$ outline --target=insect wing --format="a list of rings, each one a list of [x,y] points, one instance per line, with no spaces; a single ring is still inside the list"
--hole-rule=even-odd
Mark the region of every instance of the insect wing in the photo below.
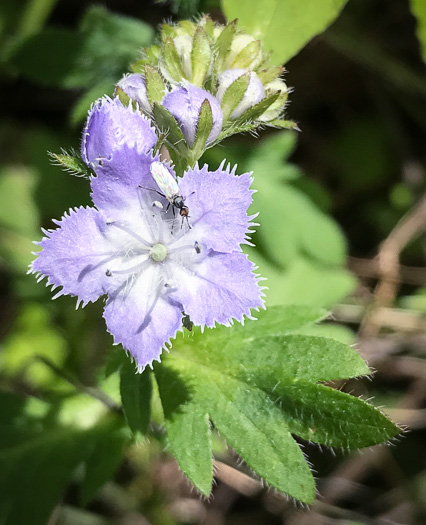
[[[161,191],[166,197],[169,200],[174,196],[179,194],[179,189],[178,185],[176,181],[167,169],[161,162],[156,161],[151,164],[150,169],[151,174],[155,181]]]

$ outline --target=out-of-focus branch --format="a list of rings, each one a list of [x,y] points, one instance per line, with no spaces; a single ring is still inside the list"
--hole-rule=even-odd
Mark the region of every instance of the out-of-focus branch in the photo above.
[[[374,293],[374,303],[361,324],[360,333],[362,337],[370,337],[376,335],[382,326],[380,318],[377,318],[377,312],[379,307],[385,307],[391,305],[395,298],[401,280],[400,275],[399,256],[403,249],[426,228],[426,195],[402,218],[381,245],[376,259],[378,266],[379,280]]]

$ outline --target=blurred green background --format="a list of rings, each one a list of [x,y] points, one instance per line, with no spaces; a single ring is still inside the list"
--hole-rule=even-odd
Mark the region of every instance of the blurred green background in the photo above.
[[[350,0],[335,23],[287,63],[286,83],[294,88],[286,116],[298,122],[301,133],[269,130],[233,138],[206,153],[204,159],[214,170],[224,158],[239,165],[239,172],[254,170],[256,194],[252,212],[260,210],[260,226],[249,253],[268,281],[267,304],[307,303],[332,309],[333,320],[310,331],[357,343],[359,351],[377,371],[373,381],[353,381],[339,387],[365,397],[375,396],[396,421],[413,429],[394,447],[351,457],[304,444],[319,478],[320,499],[308,513],[236,471],[220,474],[212,501],[201,501],[190,489],[170,457],[161,451],[161,428],[153,432],[157,439],[128,448],[128,436],[116,426],[113,414],[92,428],[103,408],[91,389],[98,383],[115,403],[119,398],[116,376],[108,374],[108,362],[122,356],[103,326],[101,303],[75,311],[75,300],[66,296],[52,302],[50,290],[25,274],[42,227],[47,228],[69,208],[90,203],[88,181],[70,176],[52,163],[48,153],[79,147],[81,129],[90,104],[105,93],[111,94],[115,84],[138,57],[140,48],[151,44],[161,21],[209,12],[216,21],[225,21],[218,1],[176,0],[169,2],[105,1],[101,4],[79,0],[3,0],[0,9],[0,96],[3,112],[0,135],[0,523],[39,523],[55,507],[48,524],[145,524],[204,523],[209,524],[424,523],[426,519],[426,329],[425,212],[420,203],[426,187],[426,78],[421,46],[416,36],[426,25],[426,5],[420,1],[394,0]],[[415,231],[403,230],[393,254],[399,276],[391,281],[375,257],[384,240],[408,221]],[[218,439],[216,455],[228,464],[236,463],[233,455]],[[45,501],[38,500],[34,487],[44,487]],[[291,19],[282,21],[282,32],[293,23]],[[384,294],[376,284],[391,286]],[[420,16],[417,24],[410,7]]]

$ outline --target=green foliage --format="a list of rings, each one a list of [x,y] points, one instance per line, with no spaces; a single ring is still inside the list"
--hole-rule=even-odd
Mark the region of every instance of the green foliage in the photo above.
[[[117,416],[110,416],[97,419],[95,425],[85,428],[59,423],[54,416],[60,408],[63,416],[67,409],[66,403],[60,406],[30,398],[26,401],[10,394],[0,393],[0,426],[1,430],[0,469],[0,513],[3,525],[10,525],[20,523],[30,523],[34,525],[44,525],[66,486],[75,474],[76,466],[85,465],[85,474],[83,486],[83,498],[91,497],[96,491],[111,475],[117,467],[127,436]],[[120,454],[115,452],[120,449]]]
[[[295,55],[316,35],[324,31],[335,19],[348,0],[312,0],[301,2],[297,0],[269,0],[262,2],[255,0],[222,0],[222,7],[228,20],[238,19],[241,26],[248,32],[261,39],[267,52],[273,51],[272,61],[276,64],[283,64]]]
[[[422,0],[410,0],[410,5],[412,13],[416,17],[417,21],[417,27],[416,31],[418,39],[420,44],[423,61],[426,62],[426,3]]]
[[[10,60],[11,64],[20,73],[30,79],[44,85],[68,88],[96,89],[96,94],[100,96],[107,92],[111,93],[115,84],[119,78],[137,58],[141,48],[150,44],[154,34],[153,29],[142,21],[110,13],[102,7],[91,7],[82,19],[79,30],[75,31],[56,28],[48,28],[31,36],[18,45]],[[74,116],[74,121],[83,116],[95,98],[92,91],[89,102],[85,97],[85,110],[80,109]]]
[[[31,241],[39,235],[39,213],[32,196],[37,179],[36,174],[33,170],[20,166],[12,167],[4,166],[0,172],[0,258],[7,267],[16,272],[25,272],[32,258],[31,251],[35,248]]]
[[[312,502],[315,496],[314,480],[303,455],[292,434],[314,442],[350,449],[367,446],[389,439],[398,433],[398,428],[379,411],[361,400],[316,382],[368,374],[370,370],[356,352],[347,345],[325,338],[296,334],[297,330],[325,316],[321,309],[294,306],[284,308],[272,308],[259,314],[257,321],[249,321],[246,326],[222,327],[201,334],[197,329],[191,338],[178,337],[173,353],[164,358],[162,363],[154,367],[163,407],[170,449],[185,474],[204,495],[210,494],[212,481],[212,461],[210,421],[247,464],[270,485],[304,502]]]
[[[124,414],[127,423],[136,438],[139,439],[147,434],[150,421],[151,411],[151,396],[152,392],[151,379],[148,369],[138,375],[134,364],[127,355],[123,357],[123,362],[120,369],[120,391]]]

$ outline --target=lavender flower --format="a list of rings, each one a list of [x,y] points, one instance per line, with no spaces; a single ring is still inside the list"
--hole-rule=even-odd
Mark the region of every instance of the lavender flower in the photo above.
[[[116,87],[120,89],[131,99],[138,103],[140,107],[143,111],[147,113],[151,113],[152,108],[149,102],[145,79],[144,77],[138,74],[127,74],[119,81]]]
[[[121,343],[136,361],[139,370],[159,359],[163,349],[182,327],[183,311],[195,325],[213,327],[215,323],[230,324],[235,319],[243,323],[245,315],[251,319],[251,309],[264,306],[258,276],[253,273],[255,267],[241,251],[240,244],[248,242],[252,217],[247,217],[247,210],[252,200],[251,178],[248,173],[238,176],[229,167],[210,172],[207,167],[190,169],[180,181],[179,188],[189,209],[190,226],[175,214],[172,206],[167,210],[167,200],[151,190],[158,190],[149,170],[151,163],[159,158],[146,151],[152,142],[150,130],[142,119],[138,144],[134,143],[132,125],[128,126],[130,144],[125,142],[110,155],[92,156],[98,144],[105,145],[100,135],[112,136],[113,131],[125,139],[124,126],[137,115],[113,101],[107,100],[95,107],[89,119],[84,142],[84,154],[98,175],[91,180],[92,196],[95,207],[83,207],[69,210],[57,223],[58,229],[44,231],[45,236],[39,244],[43,248],[29,270],[41,280],[45,277],[52,288],[62,287],[53,298],[67,294],[78,297],[78,304],[86,305],[104,295],[108,296],[104,312],[107,328],[117,344]]]
[[[81,155],[86,164],[95,169],[103,159],[110,159],[116,150],[121,148],[125,144],[136,147],[142,153],[146,153],[154,147],[157,141],[157,136],[150,120],[138,110],[134,110],[131,105],[124,107],[118,98],[112,100],[108,97],[104,97],[96,102],[91,109],[83,133],[81,148]]]
[[[175,118],[189,147],[193,146],[195,142],[201,107],[205,99],[209,102],[212,113],[213,123],[212,129],[206,142],[206,146],[211,145],[218,137],[222,129],[223,115],[219,104],[213,95],[206,91],[189,83],[185,84],[174,89],[163,98],[162,104]]]

